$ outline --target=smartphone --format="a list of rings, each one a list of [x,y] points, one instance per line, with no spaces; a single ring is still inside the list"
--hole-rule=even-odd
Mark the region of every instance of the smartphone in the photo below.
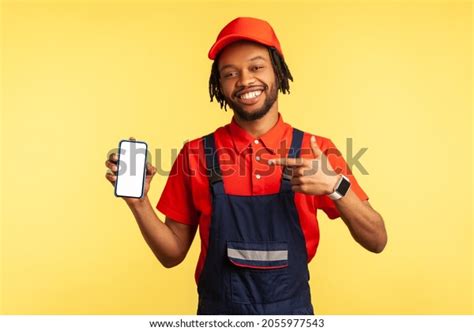
[[[127,140],[121,140],[119,144],[117,166],[117,178],[115,184],[115,196],[120,197],[139,198],[143,198],[146,174],[147,150],[147,146],[146,142]]]

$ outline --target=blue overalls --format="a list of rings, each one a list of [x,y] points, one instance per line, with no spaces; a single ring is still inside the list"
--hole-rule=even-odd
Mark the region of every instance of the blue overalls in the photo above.
[[[306,246],[294,201],[294,195],[287,175],[282,176],[280,191],[276,194],[253,196],[240,196],[226,194],[221,175],[213,133],[204,137],[207,170],[211,190],[212,210],[207,256],[198,281],[199,304],[197,314],[229,315],[236,314],[242,315],[261,314],[275,315],[314,314],[310,296]],[[299,157],[303,132],[293,128],[293,135],[288,157]]]

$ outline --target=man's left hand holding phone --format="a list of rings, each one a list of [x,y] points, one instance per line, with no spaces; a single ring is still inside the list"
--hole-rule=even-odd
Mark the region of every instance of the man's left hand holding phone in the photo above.
[[[147,194],[149,190],[151,181],[156,172],[156,168],[151,165],[147,160],[147,144],[132,137],[127,140],[122,140],[119,144],[118,155],[115,153],[110,154],[105,164],[108,169],[106,175],[107,180],[114,186],[114,192],[117,197],[121,197],[129,204],[139,203],[147,198]]]

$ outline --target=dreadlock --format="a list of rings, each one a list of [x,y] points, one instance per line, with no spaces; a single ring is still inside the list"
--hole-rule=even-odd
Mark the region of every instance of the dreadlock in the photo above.
[[[273,69],[275,73],[278,86],[278,90],[282,92],[283,94],[290,93],[289,80],[293,81],[293,78],[288,67],[286,63],[282,57],[274,47],[267,47],[269,53]],[[227,103],[224,96],[221,91],[219,86],[220,76],[218,68],[219,55],[215,59],[212,65],[210,77],[209,82],[209,90],[211,101],[212,102],[214,98],[219,102],[220,107],[227,111]]]

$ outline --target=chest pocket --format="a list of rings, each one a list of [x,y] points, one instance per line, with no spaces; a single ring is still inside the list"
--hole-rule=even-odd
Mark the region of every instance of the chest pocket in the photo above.
[[[253,304],[262,304],[275,302],[287,299],[289,295],[288,250],[288,246],[287,242],[245,242],[227,241],[227,256],[230,266],[230,278],[232,301],[236,303]]]

